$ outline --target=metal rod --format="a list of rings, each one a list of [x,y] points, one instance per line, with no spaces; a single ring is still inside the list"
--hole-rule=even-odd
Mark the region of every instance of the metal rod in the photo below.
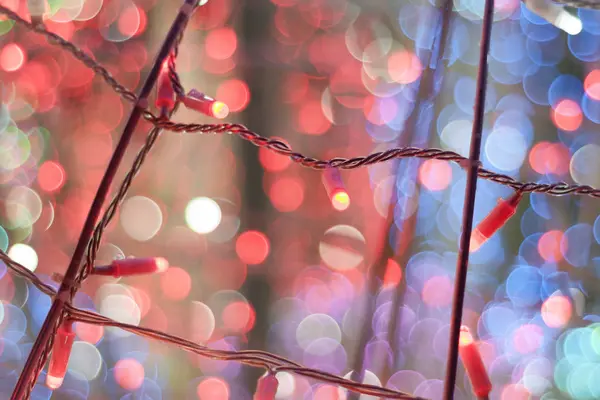
[[[163,63],[169,54],[180,33],[185,27],[191,14],[198,0],[185,0],[163,43],[149,74],[141,90],[136,104],[131,113],[99,186],[86,220],[71,260],[60,288],[56,296],[29,355],[11,397],[11,400],[22,400],[28,398],[28,390],[33,380],[37,379],[39,363],[47,348],[56,326],[65,311],[65,305],[71,301],[71,294],[81,267],[83,257],[88,243],[93,233],[94,228],[117,171],[137,125],[147,104],[147,99],[156,82]]]
[[[471,236],[477,184],[477,177],[480,155],[485,107],[488,67],[487,60],[489,51],[494,8],[494,0],[486,0],[483,18],[480,48],[480,55],[475,104],[469,159],[469,163],[466,168],[467,172],[467,178],[463,211],[462,230],[460,241],[460,247],[456,270],[452,309],[450,330],[449,349],[447,357],[446,374],[444,384],[444,400],[453,400],[457,369],[459,336],[461,324],[469,256],[469,247]]]

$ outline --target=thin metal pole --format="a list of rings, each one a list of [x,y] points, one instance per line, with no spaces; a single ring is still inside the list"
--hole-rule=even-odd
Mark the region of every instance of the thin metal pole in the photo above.
[[[494,8],[494,0],[486,0],[483,19],[480,49],[480,55],[475,104],[469,159],[470,163],[466,166],[467,178],[463,211],[462,230],[460,241],[460,247],[456,270],[450,331],[449,348],[447,359],[446,374],[444,385],[444,400],[452,400],[454,392],[457,371],[458,351],[458,345],[464,298],[469,257],[469,245],[471,237],[477,182],[477,177],[481,146],[483,125],[485,110],[485,104],[488,68],[487,59],[489,51]]]
[[[143,110],[147,105],[147,99],[156,82],[163,63],[169,54],[180,33],[184,28],[198,0],[185,0],[163,43],[155,61],[140,93],[137,102],[130,115],[120,139],[115,149],[98,189],[79,238],[78,242],[62,283],[34,344],[10,399],[15,400],[22,400],[28,398],[28,391],[32,381],[36,379],[40,366],[40,361],[44,359],[44,352],[48,346],[57,324],[62,317],[65,309],[65,305],[71,301],[72,291],[76,284],[75,280],[80,271],[83,257],[88,243],[93,233],[95,225],[116,173],[142,114]]]

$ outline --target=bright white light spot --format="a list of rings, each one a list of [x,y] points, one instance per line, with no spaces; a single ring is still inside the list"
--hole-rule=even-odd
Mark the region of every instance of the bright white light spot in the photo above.
[[[565,10],[560,10],[562,11],[558,14],[554,23],[555,26],[564,31],[570,35],[575,35],[579,34],[582,30],[583,26],[581,20],[577,17],[571,14]]]
[[[162,213],[158,204],[151,199],[143,196],[135,196],[125,200],[121,208],[120,219],[121,225],[126,233],[135,240],[140,241],[147,241],[154,237],[160,229],[163,221]]]
[[[199,197],[190,201],[187,206],[185,212],[185,218],[189,228],[198,233],[205,234],[212,232],[219,226],[222,216],[221,210],[218,204],[212,199],[205,197]]]
[[[339,344],[341,340],[341,330],[335,320],[327,314],[311,314],[301,321],[296,330],[296,339],[298,344],[306,351],[313,342],[319,339],[326,338],[332,339]],[[322,346],[320,346],[321,356],[323,351]],[[330,348],[331,352],[336,348]]]
[[[293,394],[296,388],[295,378],[292,374],[285,372],[279,372],[275,375],[279,383],[275,398],[278,399],[288,399],[293,397]]]
[[[206,304],[194,300],[191,304],[191,324],[190,324],[192,340],[197,343],[206,343],[212,335],[215,328],[216,321],[213,312]]]
[[[381,386],[381,382],[377,376],[372,372],[368,370],[364,370],[364,377],[361,383],[377,386]],[[362,394],[359,396],[359,400],[376,400],[380,397]],[[339,391],[340,398],[346,398],[347,390],[340,388]],[[352,370],[343,377],[347,379],[351,379],[352,374]]]
[[[365,245],[365,238],[359,230],[351,226],[345,225],[337,225],[326,231],[324,236],[319,245],[319,252],[322,259],[330,268],[337,270],[349,270],[358,267],[364,259]]]
[[[36,252],[33,248],[28,245],[24,244],[15,244],[10,248],[8,252],[8,256],[25,267],[31,271],[35,271],[37,267],[38,263],[38,257]]]
[[[102,358],[97,348],[93,345],[89,343],[81,341],[78,341],[74,343],[69,359],[68,368],[70,372],[75,372],[77,373],[88,381],[95,379],[99,374],[102,364]]]
[[[100,305],[100,314],[120,322],[135,325],[139,325],[141,318],[141,312],[139,307],[135,301],[131,297],[124,295],[110,295],[103,299]],[[107,332],[110,332],[118,336],[127,336],[131,334],[129,332],[115,328],[107,328]]]

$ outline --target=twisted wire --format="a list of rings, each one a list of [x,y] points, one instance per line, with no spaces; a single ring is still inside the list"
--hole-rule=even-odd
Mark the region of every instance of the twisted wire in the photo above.
[[[240,124],[189,124],[176,122],[157,116],[147,109],[143,112],[144,118],[156,126],[169,131],[192,133],[229,133],[234,134],[256,146],[290,157],[292,161],[302,166],[314,169],[324,169],[328,167],[334,167],[342,169],[354,169],[398,158],[414,157],[425,159],[436,159],[455,162],[459,164],[466,163],[468,159],[452,151],[430,148],[425,149],[410,147],[393,148],[383,152],[378,152],[363,156],[348,158],[335,157],[329,160],[321,160],[303,155],[295,152],[284,142],[263,137]],[[127,100],[135,103],[137,96],[116,81],[106,69],[89,55],[72,43],[47,30],[41,25],[34,26],[9,9],[0,5],[0,12],[28,29],[46,36],[51,44],[57,45],[72,54],[104,79],[113,89]],[[478,177],[525,192],[542,193],[549,195],[560,196],[569,194],[578,195],[585,195],[600,199],[600,189],[586,185],[570,184],[563,182],[546,183],[526,182],[520,182],[509,176],[478,168]],[[177,47],[168,61],[169,73],[173,86],[178,98],[185,93],[175,69],[175,56],[178,52]],[[566,4],[578,2],[582,0],[559,0]],[[600,4],[600,2],[584,0],[583,3]]]
[[[359,157],[347,158],[338,157],[327,160],[321,160],[296,153],[284,142],[263,137],[240,124],[184,124],[170,120],[178,104],[174,109],[158,117],[146,109],[142,115],[154,125],[148,135],[133,164],[100,221],[95,227],[94,234],[88,245],[85,266],[79,274],[73,293],[77,290],[80,283],[89,276],[101,241],[103,232],[126,195],[133,180],[156,141],[162,129],[179,132],[194,133],[231,133],[255,145],[286,156],[299,165],[318,170],[333,167],[343,169],[354,169],[398,158],[411,157],[451,161],[463,166],[469,160],[454,152],[438,149],[425,149],[413,147],[400,147]],[[341,386],[360,393],[388,398],[405,399],[416,398],[405,393],[355,382],[327,373],[305,367],[279,356],[263,351],[231,351],[213,350],[178,337],[147,328],[120,323],[91,312],[77,309],[67,303],[67,312],[60,316],[54,328],[55,332],[64,317],[92,324],[117,327],[142,336],[174,344],[184,349],[205,357],[239,362],[276,371],[285,371]],[[58,46],[67,51],[98,75],[117,93],[127,101],[136,102],[137,96],[116,80],[107,69],[74,44],[47,30],[41,24],[34,25],[0,4],[0,12],[29,30],[45,36],[50,44]],[[579,194],[600,198],[600,190],[586,185],[571,185],[564,182],[550,183],[520,182],[509,176],[478,168],[479,177],[525,192],[545,193],[551,195]],[[1,250],[0,259],[16,274],[29,281],[47,295],[56,296],[56,290],[44,283],[32,272],[13,260]],[[179,44],[184,36],[182,32],[178,37],[172,53],[167,60],[170,79],[178,100],[185,94],[184,88],[176,71],[176,60]],[[557,0],[564,4],[577,7],[600,8],[600,2],[588,0]],[[37,374],[43,368],[53,343],[54,333],[50,338],[47,347],[36,364]],[[33,379],[28,387],[27,398],[35,384]]]
[[[304,367],[297,363],[280,356],[258,350],[232,351],[212,349],[173,335],[147,328],[118,322],[90,311],[78,309],[69,304],[68,309],[68,317],[74,320],[96,325],[116,327],[147,338],[174,344],[187,351],[212,359],[226,361],[236,361],[248,365],[265,368],[275,372],[289,372],[344,387],[363,394],[394,399],[420,399],[409,394],[372,385],[355,382],[332,374],[309,368]]]

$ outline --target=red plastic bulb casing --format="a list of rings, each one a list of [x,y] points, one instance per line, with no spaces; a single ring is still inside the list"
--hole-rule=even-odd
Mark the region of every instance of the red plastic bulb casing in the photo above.
[[[461,328],[459,340],[459,353],[468,376],[474,393],[476,397],[483,398],[488,396],[492,389],[492,385],[486,370],[477,345],[467,327],[463,326]]]
[[[350,204],[350,199],[339,170],[335,168],[328,168],[323,171],[322,177],[322,181],[333,207],[338,211],[342,211],[348,208]]]
[[[63,322],[63,324],[59,327],[55,338],[46,380],[46,385],[53,390],[57,389],[62,385],[67,369],[69,359],[75,336],[75,334],[72,329],[72,322]]]
[[[98,275],[118,277],[134,275],[158,273],[164,272],[168,269],[169,265],[168,261],[161,257],[155,257],[151,258],[131,258],[115,260],[109,265],[96,267],[92,270],[92,274]]]
[[[226,118],[229,113],[229,107],[224,103],[216,100],[194,89],[193,89],[181,100],[186,107],[215,118],[222,119]]]
[[[259,379],[256,390],[253,400],[274,400],[278,389],[278,381],[275,375],[269,373]]]
[[[170,110],[174,107],[175,103],[175,94],[169,74],[169,70],[167,60],[163,65],[160,72],[157,85],[157,94],[156,103],[155,103],[158,108],[165,108]]]
[[[515,214],[518,205],[522,197],[522,193],[520,191],[513,194],[508,200],[499,199],[496,206],[484,220],[482,220],[472,232],[470,243],[470,252],[475,252],[497,231]]]

